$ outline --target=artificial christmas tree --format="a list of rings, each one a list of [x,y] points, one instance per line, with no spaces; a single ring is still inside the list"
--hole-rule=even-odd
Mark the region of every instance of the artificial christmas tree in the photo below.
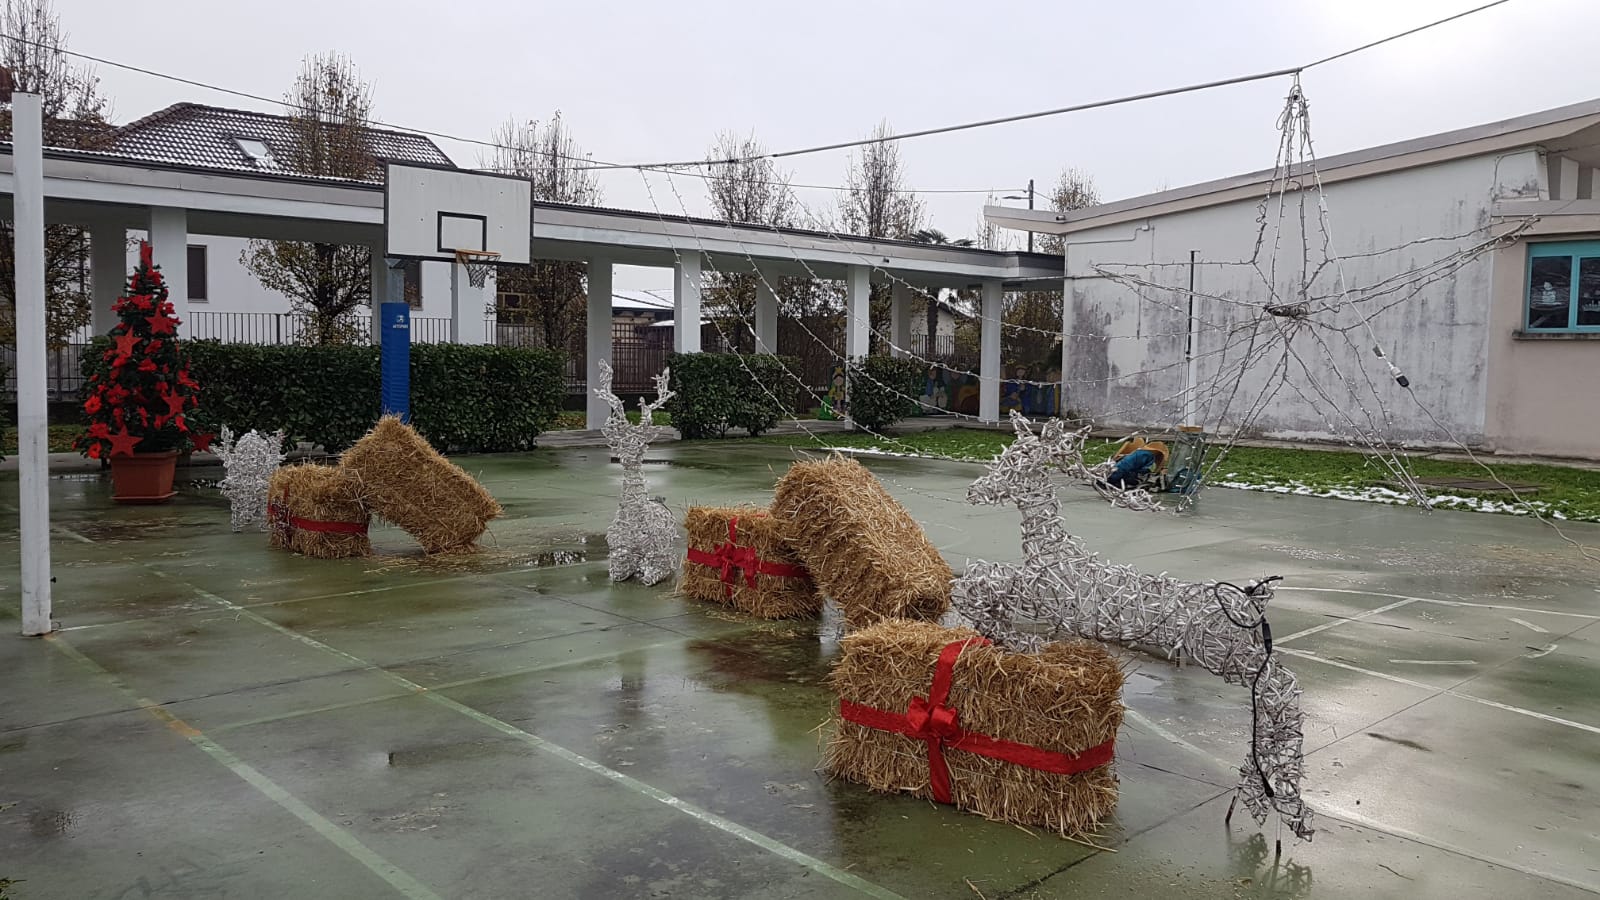
[[[129,503],[159,503],[171,499],[173,474],[177,455],[191,448],[204,449],[209,440],[191,434],[184,414],[197,406],[199,387],[190,374],[177,338],[178,320],[159,269],[153,265],[150,244],[141,242],[139,264],[131,277],[125,294],[112,307],[121,321],[109,333],[113,345],[101,357],[106,367],[92,375],[85,389],[87,397],[82,408],[90,425],[77,446],[90,458],[110,460],[115,501]]]

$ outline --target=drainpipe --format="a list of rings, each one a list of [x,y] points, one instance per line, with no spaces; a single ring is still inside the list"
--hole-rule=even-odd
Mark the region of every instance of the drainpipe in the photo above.
[[[1198,418],[1196,388],[1197,384],[1196,351],[1198,324],[1195,293],[1196,285],[1196,265],[1197,251],[1192,249],[1189,253],[1188,296],[1188,320],[1185,351],[1185,410],[1184,417],[1186,425],[1195,426]]]

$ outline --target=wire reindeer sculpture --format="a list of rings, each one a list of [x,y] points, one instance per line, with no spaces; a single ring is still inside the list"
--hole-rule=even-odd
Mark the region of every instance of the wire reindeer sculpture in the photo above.
[[[223,463],[226,475],[219,484],[220,491],[230,502],[232,531],[237,532],[253,522],[263,531],[268,530],[269,524],[267,513],[269,483],[272,475],[284,460],[283,443],[285,432],[280,430],[270,435],[264,435],[252,430],[235,439],[232,431],[224,425],[213,450]]]
[[[599,384],[594,393],[608,403],[611,411],[601,430],[624,470],[619,506],[606,532],[610,577],[618,582],[637,576],[644,585],[655,585],[676,571],[678,526],[670,509],[649,496],[642,462],[650,442],[665,433],[665,428],[654,425],[654,413],[675,395],[668,387],[670,368],[653,377],[658,399],[651,403],[640,400],[641,420],[636,426],[628,421],[625,404],[612,392],[613,370],[607,361],[601,359]]]
[[[1244,585],[1186,582],[1103,560],[1064,528],[1052,473],[1080,467],[1087,430],[1072,431],[1061,420],[1048,420],[1036,435],[1025,417],[1011,413],[1017,439],[992,462],[987,473],[968,487],[968,502],[983,505],[1013,504],[1022,514],[1022,564],[970,560],[964,574],[953,582],[952,604],[985,636],[1019,651],[1034,651],[1048,641],[1071,636],[1163,651],[1192,660],[1229,683],[1250,687],[1253,732],[1234,800],[1241,800],[1260,826],[1272,810],[1303,840],[1312,837],[1311,814],[1300,794],[1303,771],[1303,720],[1296,677],[1272,654],[1272,635],[1264,615],[1275,577]]]

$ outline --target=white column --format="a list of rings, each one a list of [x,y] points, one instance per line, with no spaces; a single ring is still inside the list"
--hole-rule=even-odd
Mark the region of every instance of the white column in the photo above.
[[[612,357],[613,283],[614,268],[610,260],[596,260],[589,261],[587,269],[586,380],[586,427],[591,430],[600,429],[609,415],[609,403],[594,393],[594,388],[599,384],[601,376],[599,365],[603,359],[615,366],[615,361]]]
[[[997,423],[1000,419],[1001,341],[1002,303],[1003,294],[1002,284],[999,280],[987,280],[982,283],[981,297],[980,336],[981,359],[980,365],[979,421]]]
[[[870,269],[865,266],[847,266],[846,281],[846,341],[845,356],[852,361],[863,358],[869,353],[870,299]]]
[[[47,418],[44,217],[42,162],[41,98],[36,94],[17,92],[13,97],[13,122],[15,298],[18,462],[20,478],[19,493],[22,635],[44,635],[53,630],[50,573]]]
[[[169,293],[169,300],[173,305],[175,315],[182,321],[178,331],[180,338],[192,337],[192,326],[189,321],[187,231],[187,212],[184,208],[151,207],[149,211],[149,239],[152,246],[153,263],[159,267]]]
[[[126,229],[121,223],[96,223],[90,228],[92,293],[91,302],[93,332],[98,335],[106,335],[118,320],[112,308],[124,288],[128,275],[126,245]]]
[[[387,260],[383,254],[383,247],[375,245],[369,248],[371,275],[371,298],[370,302],[371,314],[371,341],[375,346],[381,344],[381,305],[390,300],[392,271]]]
[[[904,357],[909,356],[910,328],[912,309],[912,290],[909,284],[899,281],[894,281],[891,291],[891,305],[890,328],[891,354],[896,357]]]
[[[686,353],[701,352],[700,332],[702,280],[701,275],[701,256],[697,253],[681,253],[674,268],[674,351]]]
[[[451,338],[453,343],[476,345],[486,344],[486,321],[495,293],[495,275],[491,272],[487,277],[482,288],[475,287],[470,283],[467,266],[458,263],[451,263]]]
[[[756,274],[755,318],[754,325],[757,353],[778,354],[778,342],[777,333],[778,311],[777,297],[771,281],[777,277],[759,270]]]

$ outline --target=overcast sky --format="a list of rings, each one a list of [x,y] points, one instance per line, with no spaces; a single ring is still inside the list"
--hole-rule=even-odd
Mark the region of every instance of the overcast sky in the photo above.
[[[730,0],[726,2],[419,2],[415,0],[283,0],[250,4],[212,0],[56,0],[72,49],[263,95],[282,96],[305,54],[335,49],[349,54],[374,88],[377,117],[391,123],[481,139],[506,118],[543,119],[559,108],[577,140],[600,161],[647,162],[700,158],[719,131],[753,132],[773,150],[861,137],[881,118],[906,131],[1071,104],[1295,65],[1480,4],[1484,0],[1176,0],[1045,2],[921,0]],[[1303,76],[1318,153],[1328,155],[1600,97],[1600,59],[1592,44],[1600,29],[1600,1],[1514,0],[1499,7],[1313,70]],[[928,189],[1014,189],[1036,178],[1042,191],[1068,165],[1091,172],[1104,200],[1116,199],[1271,166],[1276,143],[1275,122],[1289,81],[1282,79],[907,142],[900,146],[911,186]],[[120,123],[180,100],[277,111],[271,106],[101,65],[96,69]],[[939,194],[926,197],[932,223],[954,236],[977,230],[983,194]],[[837,151],[788,161],[797,183],[842,184],[848,153]],[[636,170],[602,174],[606,205],[651,210],[653,204]],[[706,212],[697,179],[673,178],[682,201],[661,176],[652,178],[656,205],[666,213]],[[671,285],[668,273],[619,271],[618,287],[651,288]],[[461,165],[477,165],[486,151],[467,143],[438,142]],[[799,190],[803,204],[820,214],[837,202],[830,191]]]

